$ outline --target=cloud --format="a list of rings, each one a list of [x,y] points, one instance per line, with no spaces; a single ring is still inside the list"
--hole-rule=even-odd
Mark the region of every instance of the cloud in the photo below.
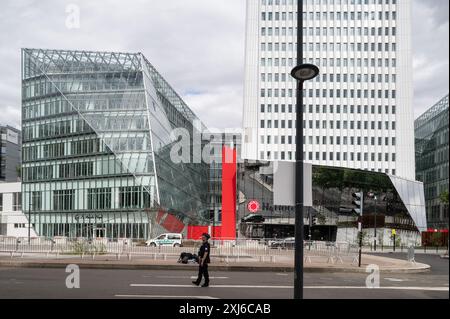
[[[449,4],[448,0],[414,0],[413,5],[413,23],[412,28],[414,78],[414,109],[416,118],[421,115],[449,92],[449,47],[448,43],[449,31]]]
[[[114,0],[95,1],[87,0],[9,0],[2,1],[0,13],[0,89],[0,122],[20,126],[20,48],[24,47],[142,52],[207,125],[213,127],[241,127],[243,96],[245,25],[245,0],[136,0],[132,1]],[[448,0],[413,0],[413,32],[415,84],[415,94],[414,105],[417,116],[448,92]],[[80,29],[70,29],[66,27],[67,5],[73,3],[80,7]]]

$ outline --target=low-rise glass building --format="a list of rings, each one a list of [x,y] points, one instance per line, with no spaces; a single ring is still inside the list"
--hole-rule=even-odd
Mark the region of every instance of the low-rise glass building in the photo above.
[[[411,181],[384,173],[325,166],[312,165],[311,172],[311,205],[306,206],[304,211],[305,239],[324,241],[342,241],[356,243],[358,238],[358,221],[362,222],[364,244],[371,245],[376,237],[378,245],[392,245],[392,229],[397,233],[396,244],[417,244],[421,242],[420,232],[426,230],[425,202],[423,192],[423,183],[415,181]],[[274,172],[273,163],[255,162],[247,161],[239,165],[237,183],[240,196],[238,211],[239,235],[243,238],[285,238],[294,236],[295,212],[295,206],[274,205],[274,178],[278,178]],[[263,222],[247,222],[241,219],[251,214],[248,204],[251,200],[259,203],[258,214],[265,218]],[[353,193],[364,192],[363,205],[363,213],[361,218],[354,210]]]
[[[171,160],[172,145],[176,142],[171,134],[175,128],[183,128],[189,133],[191,149],[196,146],[192,138],[197,129],[194,123],[198,118],[144,56],[140,53],[100,52],[32,49],[22,49],[22,90],[23,176],[22,193],[24,214],[31,215],[31,222],[39,236],[97,237],[146,239],[162,232],[183,232],[187,223],[201,224],[205,222],[208,167],[205,163],[177,163]]]

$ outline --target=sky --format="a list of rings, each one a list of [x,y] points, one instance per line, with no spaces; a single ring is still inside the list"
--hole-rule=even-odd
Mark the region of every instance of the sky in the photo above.
[[[245,35],[245,0],[82,0],[2,0],[0,6],[0,123],[20,127],[21,84],[20,49],[24,47],[31,48],[97,50],[104,51],[142,52],[182,97],[204,123],[211,128],[235,128],[241,126],[243,102]],[[413,4],[413,16],[412,27],[414,78],[414,112],[416,118],[449,92],[449,0],[412,0]],[[79,8],[79,20],[72,20],[74,8]]]

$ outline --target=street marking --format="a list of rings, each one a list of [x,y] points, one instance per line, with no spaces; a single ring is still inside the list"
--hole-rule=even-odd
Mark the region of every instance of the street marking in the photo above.
[[[281,276],[289,276],[289,274],[283,273],[276,273],[276,275]]]
[[[383,278],[386,280],[393,282],[399,282],[408,281],[404,279],[392,278]]]
[[[152,278],[169,279],[197,279],[197,276],[148,276],[146,275],[142,277]],[[229,279],[229,277],[208,277],[211,279]]]
[[[243,285],[211,285],[208,287],[215,288],[261,288],[282,289],[291,289],[294,287],[292,286],[263,286],[257,285],[259,286]],[[192,285],[188,285],[166,284],[130,284],[130,286],[135,287],[158,287],[179,288],[197,288],[196,286]]]
[[[368,289],[391,290],[412,290],[435,291],[449,291],[449,287],[392,287],[368,288],[365,286],[305,286],[304,289]],[[260,289],[293,289],[293,286],[274,286],[266,285],[268,286],[260,285],[209,285],[210,288],[244,288],[253,289],[251,288]],[[155,287],[178,288],[198,288],[191,285],[161,284],[130,284],[131,287]]]
[[[414,290],[435,291],[449,291],[449,287],[408,287],[394,286],[386,287],[372,288],[368,288],[365,286],[306,286],[303,288],[308,289],[364,289],[385,290]]]
[[[209,296],[184,296],[164,295],[115,295],[115,297],[122,298],[162,298],[167,299],[165,298],[184,299],[190,299],[188,298],[197,299],[220,299],[215,297]]]

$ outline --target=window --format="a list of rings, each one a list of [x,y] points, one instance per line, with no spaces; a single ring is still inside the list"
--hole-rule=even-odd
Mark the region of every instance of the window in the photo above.
[[[22,198],[21,193],[13,193],[13,211],[20,211],[22,207],[21,202]]]
[[[74,193],[75,195],[75,190],[71,189],[72,190],[55,190],[53,194],[53,206],[54,210],[59,211],[64,210],[62,211],[69,210],[73,210],[75,205],[75,200]]]
[[[39,191],[33,191],[31,195],[32,197],[31,210],[34,211],[40,211],[42,208],[41,196],[41,192]]]
[[[93,189],[88,189],[88,209],[107,209],[111,208],[111,188],[97,188]]]
[[[122,208],[137,208],[141,207],[141,191],[139,186],[134,186],[132,187],[120,187],[119,190],[119,207]]]

